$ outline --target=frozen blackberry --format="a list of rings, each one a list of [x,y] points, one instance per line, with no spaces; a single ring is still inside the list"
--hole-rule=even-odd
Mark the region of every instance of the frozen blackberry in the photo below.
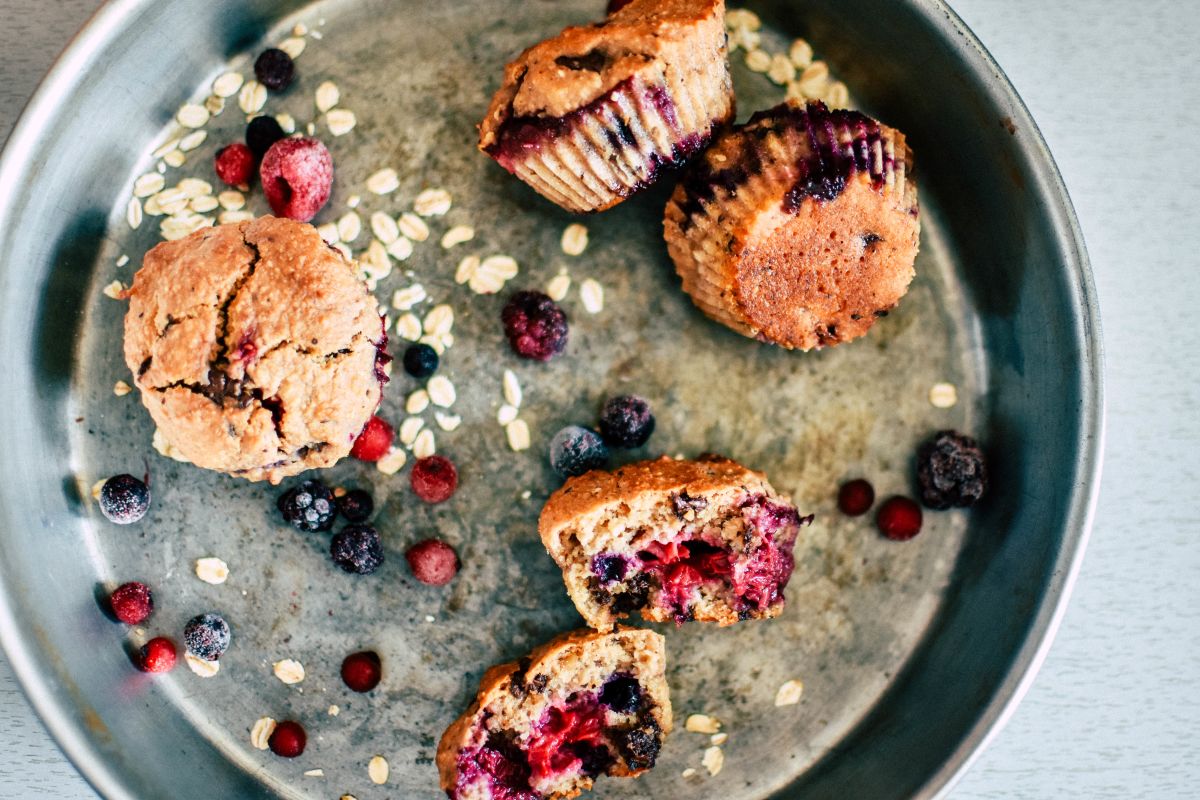
[[[371,515],[374,509],[373,499],[367,491],[359,489],[352,489],[336,499],[337,510],[350,522],[355,523],[365,522]]]
[[[100,510],[107,519],[116,524],[130,524],[141,520],[147,513],[151,497],[149,487],[142,481],[129,474],[120,474],[107,479],[101,487],[98,503]]]
[[[285,521],[301,532],[318,532],[327,531],[332,527],[337,511],[336,501],[330,489],[318,480],[307,480],[286,492],[277,500],[277,506]]]
[[[192,618],[186,625],[184,631],[184,642],[188,652],[200,659],[207,661],[217,661],[228,648],[231,638],[230,628],[227,622],[217,614],[207,613]]]
[[[549,296],[537,291],[523,291],[515,294],[504,307],[501,315],[507,337],[512,348],[519,356],[540,361],[548,361],[565,350],[568,337],[568,322],[565,313]]]
[[[363,524],[350,524],[332,538],[330,552],[332,560],[344,571],[355,574],[369,574],[375,572],[384,561],[384,553],[379,533],[373,527]]]
[[[979,501],[987,489],[988,479],[984,456],[976,440],[952,430],[945,430],[937,433],[919,448],[917,456],[917,476],[922,503],[930,509],[942,510],[954,507],[969,507]]]
[[[272,145],[285,137],[285,133],[277,120],[270,116],[259,116],[251,120],[247,127],[245,138],[248,146],[252,152],[258,159],[262,158]]]
[[[582,475],[591,470],[601,468],[608,462],[609,451],[600,435],[593,431],[577,425],[571,425],[560,430],[553,438],[550,445],[550,462],[554,470],[564,478]]]
[[[655,420],[649,404],[645,399],[634,395],[611,397],[603,406],[599,422],[600,432],[608,446],[623,448],[636,448],[645,444],[655,430]]]
[[[407,373],[415,378],[425,378],[431,376],[437,369],[439,365],[439,358],[435,349],[428,344],[419,343],[408,346],[403,356],[403,364]]]
[[[255,75],[259,82],[272,91],[282,91],[290,85],[295,75],[295,65],[293,59],[285,52],[276,48],[271,48],[262,52],[256,60],[254,67]]]

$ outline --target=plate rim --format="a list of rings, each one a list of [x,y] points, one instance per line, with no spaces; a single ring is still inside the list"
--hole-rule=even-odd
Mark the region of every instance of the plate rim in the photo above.
[[[929,776],[916,797],[945,799],[1010,720],[1033,685],[1059,631],[1079,574],[1094,522],[1103,465],[1106,410],[1103,375],[1104,349],[1095,283],[1080,224],[1061,173],[1032,114],[997,61],[946,0],[902,0],[926,18],[984,81],[985,88],[1015,112],[1014,123],[1022,133],[1014,145],[1024,154],[1037,181],[1042,210],[1055,234],[1069,275],[1068,294],[1076,308],[1082,328],[1079,378],[1082,401],[1074,472],[1078,479],[1068,504],[1062,544],[1056,556],[1055,570],[1032,618],[1027,637],[1016,652],[998,688],[956,748],[948,753],[940,768]],[[36,148],[61,101],[76,89],[86,74],[82,66],[113,43],[123,25],[154,0],[106,0],[67,44],[24,107],[0,155],[0,186],[20,186],[28,170],[29,156]],[[86,731],[72,723],[69,710],[44,682],[40,650],[20,637],[8,586],[0,573],[0,644],[20,687],[58,747],[93,790],[111,800],[136,798],[130,778],[104,757]],[[0,231],[8,228],[16,193],[0,194]]]

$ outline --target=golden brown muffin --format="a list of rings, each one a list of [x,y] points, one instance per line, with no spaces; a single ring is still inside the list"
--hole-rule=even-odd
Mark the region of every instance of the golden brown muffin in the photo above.
[[[917,188],[911,176],[912,158],[903,134],[855,111],[829,111],[821,102],[802,106],[786,102],[721,135],[709,150],[688,169],[665,209],[664,235],[684,289],[707,316],[747,336],[803,351],[857,339],[899,302],[913,277],[919,237]]]
[[[183,458],[200,467],[272,483],[308,469],[328,467],[346,455],[381,400],[385,339],[376,303],[357,275],[354,265],[325,244],[312,226],[285,219],[265,218],[201,230],[181,240],[161,243],[148,252],[129,292],[130,305],[125,318],[124,356],[147,409],[165,439]]]
[[[611,629],[617,620],[639,609],[643,618],[652,621],[712,621],[724,627],[742,620],[772,618],[783,611],[785,588],[794,567],[792,551],[800,526],[806,522],[787,498],[779,496],[762,475],[721,456],[707,456],[695,461],[664,458],[627,465],[611,472],[595,471],[569,480],[547,500],[539,521],[539,532],[547,550],[561,568],[568,593],[589,626],[601,630]]]
[[[480,126],[480,149],[552,202],[577,213],[604,210],[654,182],[664,169],[678,165],[703,148],[715,130],[733,118],[733,90],[728,70],[724,23],[724,0],[633,0],[598,24],[571,28],[526,50],[505,68],[503,83]]]
[[[441,736],[436,759],[442,787],[452,800],[494,800],[498,798],[571,798],[590,788],[596,776],[635,777],[653,767],[663,740],[672,728],[672,713],[665,673],[665,640],[653,631],[621,628],[609,634],[578,630],[558,637],[521,660],[492,667],[484,675],[474,704]]]

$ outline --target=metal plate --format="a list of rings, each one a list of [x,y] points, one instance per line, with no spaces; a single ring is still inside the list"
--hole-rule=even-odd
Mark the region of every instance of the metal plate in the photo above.
[[[996,66],[951,11],[934,0],[752,2],[776,37],[806,35],[869,112],[906,131],[917,155],[925,224],[917,280],[898,310],[861,342],[808,356],[756,345],[703,320],[679,291],[660,239],[663,187],[587,221],[593,245],[577,260],[562,255],[557,241],[569,219],[473,151],[474,127],[507,57],[534,40],[599,13],[598,2],[358,2],[210,4],[116,0],[101,11],[60,62],[31,105],[0,163],[0,340],[9,359],[0,387],[7,413],[0,421],[0,631],[15,669],[56,739],[105,797],[436,797],[433,751],[440,732],[468,701],[483,670],[579,623],[533,528],[542,501],[557,484],[542,454],[560,425],[591,420],[603,396],[631,390],[653,398],[660,425],[646,453],[721,451],[761,469],[819,518],[800,543],[788,610],[781,620],[720,631],[693,625],[667,631],[676,711],[712,713],[726,723],[725,768],[717,777],[686,780],[708,740],[680,730],[669,739],[657,770],[637,782],[600,781],[597,797],[930,797],[942,792],[1024,693],[1057,625],[1086,538],[1098,473],[1102,412],[1096,311],[1083,245],[1064,190],[1035,126]],[[329,140],[339,169],[334,200],[318,221],[336,218],[352,193],[364,196],[359,212],[407,210],[420,188],[444,186],[457,201],[432,238],[459,221],[476,227],[477,239],[448,255],[432,239],[380,286],[381,300],[414,277],[457,312],[456,341],[442,368],[458,385],[462,428],[439,436],[439,448],[461,465],[462,489],[450,504],[429,508],[413,499],[404,473],[390,479],[356,462],[338,465],[329,480],[373,488],[389,560],[376,576],[354,579],[330,568],[323,538],[299,536],[273,518],[274,491],[170,462],[150,450],[151,422],[134,397],[116,398],[122,307],[99,290],[134,269],[113,267],[122,252],[136,260],[156,240],[151,219],[132,235],[122,218],[129,187],[179,105],[232,63],[248,74],[246,54],[282,38],[299,19],[323,34],[300,56],[300,83],[267,108],[314,120],[312,89],[332,78],[360,122],[352,135]],[[840,478],[870,475],[881,495],[908,491],[914,443],[941,427],[966,428],[987,442],[996,480],[989,501],[970,513],[929,514],[921,538],[900,546],[837,514],[831,499]],[[546,367],[519,363],[505,349],[497,321],[501,299],[477,296],[453,283],[454,263],[467,252],[513,254],[523,271],[509,287],[542,286],[565,265],[574,277],[570,355]],[[131,639],[96,606],[102,587],[132,578],[154,585],[159,606],[146,632],[177,636],[190,615],[215,609],[231,620],[235,640],[217,677],[204,681],[183,668],[156,680],[132,671],[124,649]],[[118,471],[140,472],[147,460],[156,498],[148,519],[131,529],[109,526],[86,499],[92,481]],[[459,546],[465,569],[447,590],[415,585],[401,558],[405,546],[434,532]],[[514,456],[494,419],[505,365],[521,375],[535,448]],[[300,719],[311,733],[308,752],[293,763],[250,748],[248,729],[259,716]],[[341,657],[366,646],[384,655],[385,683],[369,696],[351,695],[336,676]],[[214,149],[239,136],[243,119],[233,102],[175,178],[205,174]],[[781,91],[738,67],[742,114],[781,99]],[[229,583],[210,587],[191,575],[193,559],[212,554],[231,563]],[[386,165],[401,172],[401,190],[384,199],[364,191],[365,176]],[[587,315],[576,291],[585,276],[606,287],[605,310]],[[271,661],[298,658],[309,676],[292,688],[271,676]],[[947,412],[928,405],[931,383],[957,383],[961,403]],[[775,709],[775,689],[792,677],[806,684],[800,705]],[[384,411],[398,421],[411,382],[398,373]],[[390,783],[373,788],[365,764],[376,753],[391,761]]]

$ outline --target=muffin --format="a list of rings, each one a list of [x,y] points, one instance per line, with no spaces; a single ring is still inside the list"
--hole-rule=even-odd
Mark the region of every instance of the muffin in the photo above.
[[[594,471],[568,481],[549,498],[540,516],[539,530],[543,543],[560,568],[570,597],[589,626],[605,631],[636,610],[648,621],[709,621],[724,627],[742,620],[776,617],[785,607],[784,591],[794,567],[792,551],[799,529],[813,518],[802,518],[788,499],[778,495],[762,475],[721,456],[707,456],[695,461],[664,458],[632,464],[611,472]]]
[[[680,164],[707,145],[715,130],[734,117],[734,99],[727,61],[723,0],[632,0],[595,25],[571,28],[526,50],[505,68],[504,79],[480,127],[480,149],[548,199],[572,212],[592,212],[609,208],[656,181],[663,170]]]
[[[206,228],[178,241],[160,243],[147,254],[128,294],[130,303],[125,320],[124,355],[144,403],[166,443],[193,465],[256,481],[278,482],[284,477],[310,469],[330,466],[346,455],[380,403],[386,342],[376,302],[356,274],[355,266],[323,241],[311,225],[267,216],[257,220]]]
[[[723,133],[705,154],[687,169],[666,208],[664,230],[668,248],[686,292],[706,315],[740,333],[791,349],[810,350],[857,339],[899,302],[913,277],[919,237],[917,188],[912,178],[912,158],[903,134],[855,111],[829,110],[822,103],[784,104],[753,116],[746,124]]]
[[[581,630],[558,637],[519,661],[494,666],[484,674],[475,702],[442,736],[436,758],[442,787],[452,800],[535,800],[573,797],[590,788],[596,776],[635,777],[654,766],[664,738],[672,727],[672,711],[665,676],[665,640],[653,631],[624,628],[605,634]]]

